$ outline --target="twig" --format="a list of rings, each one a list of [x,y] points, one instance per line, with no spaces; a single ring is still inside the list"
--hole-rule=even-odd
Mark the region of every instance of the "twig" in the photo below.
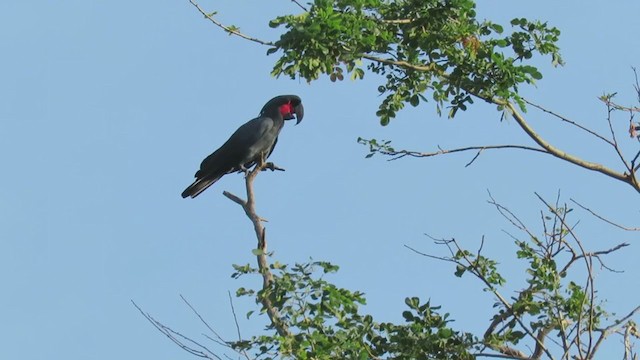
[[[448,258],[436,256],[426,253],[419,251],[407,245],[404,245],[404,247],[419,255],[438,260],[455,263],[455,260],[451,259],[453,258]]]
[[[624,317],[615,321],[609,326],[603,329],[594,329],[600,332],[601,334],[595,344],[593,354],[597,350],[606,337],[616,330],[619,326],[624,324],[637,314],[640,310],[640,305],[634,309],[628,314]]]
[[[230,347],[229,343],[220,336],[204,319],[199,313],[187,300],[183,295],[180,295],[180,297],[199,319],[217,338],[217,340],[209,337],[209,339],[219,344],[228,347]]]
[[[528,100],[523,98],[524,102],[538,109],[559,119],[562,121],[572,125],[600,139],[610,145],[615,146],[613,142],[610,140],[592,130],[589,129],[584,126],[577,123],[563,116],[556,113]]]
[[[215,354],[205,346],[186,336],[166,326],[154,318],[148,313],[144,312],[132,299],[131,302],[136,308],[152,325],[173,342],[181,348],[189,353],[198,357],[214,360],[222,360],[221,357]],[[203,350],[199,350],[189,345],[190,343]]]
[[[607,120],[612,138],[613,146],[619,158],[629,172],[629,175],[633,173],[632,165],[627,162],[618,144],[617,140],[611,119],[611,115],[613,111],[612,107],[607,103]]]
[[[232,297],[230,292],[228,292],[228,295],[231,308],[235,324],[239,341],[243,340],[242,339],[240,328],[234,306]]]
[[[594,216],[603,221],[611,225],[623,230],[628,231],[640,231],[640,227],[629,227],[618,224],[612,221],[607,219],[600,215],[596,213],[590,209],[574,200],[575,199],[570,199],[571,201]]]
[[[620,105],[604,97],[600,97],[599,99],[605,104],[612,107],[613,109],[618,110],[629,112],[640,112],[640,107],[636,107],[630,106],[632,107],[624,106]]]
[[[242,33],[236,29],[225,25],[215,19],[212,15],[205,12],[198,4],[198,3],[193,0],[188,0],[203,16],[209,20],[215,25],[231,35],[235,35],[244,39],[257,43],[261,45],[275,47],[275,45],[273,42],[260,40],[260,39],[249,36]]]
[[[299,1],[295,0],[290,0],[294,3],[303,10],[303,11],[308,12],[307,8],[300,3]]]
[[[537,193],[534,193],[536,196],[560,222],[562,226],[571,236],[579,247],[582,256],[576,256],[576,252],[572,251],[573,257],[563,270],[566,270],[574,262],[579,259],[584,259],[587,275],[587,279],[584,287],[585,291],[589,290],[589,306],[587,326],[588,326],[587,333],[588,337],[587,352],[587,357],[595,353],[592,346],[593,336],[593,319],[595,295],[592,256],[589,256],[578,237],[570,226],[566,223],[565,219],[566,211],[559,213],[557,209],[553,207],[541,196]],[[579,329],[582,323],[582,310],[578,315],[578,319],[576,323],[577,331],[577,335],[575,339],[577,343],[577,349],[581,358],[585,358],[582,353],[583,349],[580,343],[581,339],[579,335],[583,332]],[[581,310],[586,304],[587,298],[585,297],[581,306]]]
[[[593,171],[598,172],[631,185],[636,191],[640,193],[640,183],[630,175],[615,171],[601,164],[584,160],[573,155],[571,155],[553,146],[536,133],[526,120],[518,111],[512,103],[503,100],[493,99],[494,104],[502,105],[509,109],[512,114],[512,116],[529,137],[549,153],[554,156],[583,168]]]
[[[406,156],[415,157],[432,157],[434,156],[461,152],[478,150],[478,152],[470,162],[465,165],[466,168],[473,163],[482,151],[494,149],[515,149],[526,150],[543,153],[547,153],[545,150],[537,148],[521,145],[510,145],[495,145],[473,146],[451,149],[445,149],[439,148],[439,150],[434,152],[423,152],[404,150],[399,151],[377,150],[382,154],[394,157],[387,161],[391,161],[396,160]]]

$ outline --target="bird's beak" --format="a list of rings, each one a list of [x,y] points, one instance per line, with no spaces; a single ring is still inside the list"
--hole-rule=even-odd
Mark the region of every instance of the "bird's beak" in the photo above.
[[[302,104],[303,103],[300,103],[294,107],[296,118],[296,125],[298,124],[302,121],[304,114],[304,108]]]

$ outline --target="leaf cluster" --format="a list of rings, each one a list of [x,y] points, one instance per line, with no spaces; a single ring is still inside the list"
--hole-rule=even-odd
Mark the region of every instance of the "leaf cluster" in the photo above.
[[[325,73],[333,81],[342,80],[346,72],[353,79],[360,79],[364,77],[363,60],[368,60],[367,68],[372,72],[380,75],[387,81],[377,89],[384,97],[377,114],[382,124],[386,125],[406,103],[416,106],[431,99],[435,102],[440,115],[444,106],[449,107],[448,116],[453,118],[459,110],[466,110],[476,96],[485,100],[496,98],[517,101],[524,109],[524,104],[518,95],[519,84],[531,84],[542,78],[542,74],[528,62],[537,54],[551,56],[554,66],[562,63],[557,42],[561,31],[542,22],[519,18],[511,21],[508,34],[502,25],[477,18],[474,0],[414,0],[394,1],[372,0],[315,0],[307,12],[299,15],[279,16],[270,22],[271,27],[284,27],[285,31],[267,54],[282,52],[271,73],[276,76],[300,77],[312,82]]]
[[[439,315],[439,307],[431,306],[429,302],[423,304],[415,297],[406,299],[407,310],[403,312],[404,324],[377,323],[371,315],[361,314],[360,307],[366,303],[363,293],[340,288],[324,280],[324,274],[336,272],[338,267],[327,262],[315,262],[297,264],[291,267],[277,263],[271,265],[273,280],[268,288],[255,292],[242,288],[237,291],[238,296],[256,296],[257,303],[263,303],[259,298],[267,296],[278,309],[281,318],[291,332],[289,336],[282,336],[275,332],[231,343],[236,350],[252,352],[256,358],[265,359],[285,358],[306,359],[374,359],[378,358],[397,359],[472,359],[468,350],[478,342],[471,334],[455,331],[449,325],[449,314]],[[246,266],[236,266],[237,275],[255,273],[259,270]]]

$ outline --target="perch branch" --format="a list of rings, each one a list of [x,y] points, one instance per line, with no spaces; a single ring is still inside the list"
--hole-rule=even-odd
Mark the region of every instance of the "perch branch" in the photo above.
[[[255,197],[253,183],[257,174],[269,166],[263,160],[258,162],[254,168],[246,175],[245,184],[247,199],[244,200],[231,193],[224,191],[223,194],[232,201],[241,206],[253,225],[257,240],[257,249],[256,254],[259,272],[263,279],[263,294],[259,295],[259,299],[267,313],[272,324],[280,336],[285,336],[291,335],[288,328],[282,320],[278,310],[273,303],[271,299],[269,290],[273,281],[273,275],[270,270],[267,258],[268,253],[267,249],[266,230],[262,224],[264,220],[257,215],[255,208]]]

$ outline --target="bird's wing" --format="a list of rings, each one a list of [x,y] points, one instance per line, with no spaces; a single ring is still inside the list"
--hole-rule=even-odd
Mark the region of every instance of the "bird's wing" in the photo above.
[[[232,171],[238,167],[247,154],[248,149],[260,142],[264,137],[275,125],[274,121],[268,117],[259,117],[251,120],[244,124],[234,132],[228,140],[218,149],[203,160],[201,164],[200,169],[196,174],[197,179],[212,173],[218,173],[222,172],[222,174]]]

